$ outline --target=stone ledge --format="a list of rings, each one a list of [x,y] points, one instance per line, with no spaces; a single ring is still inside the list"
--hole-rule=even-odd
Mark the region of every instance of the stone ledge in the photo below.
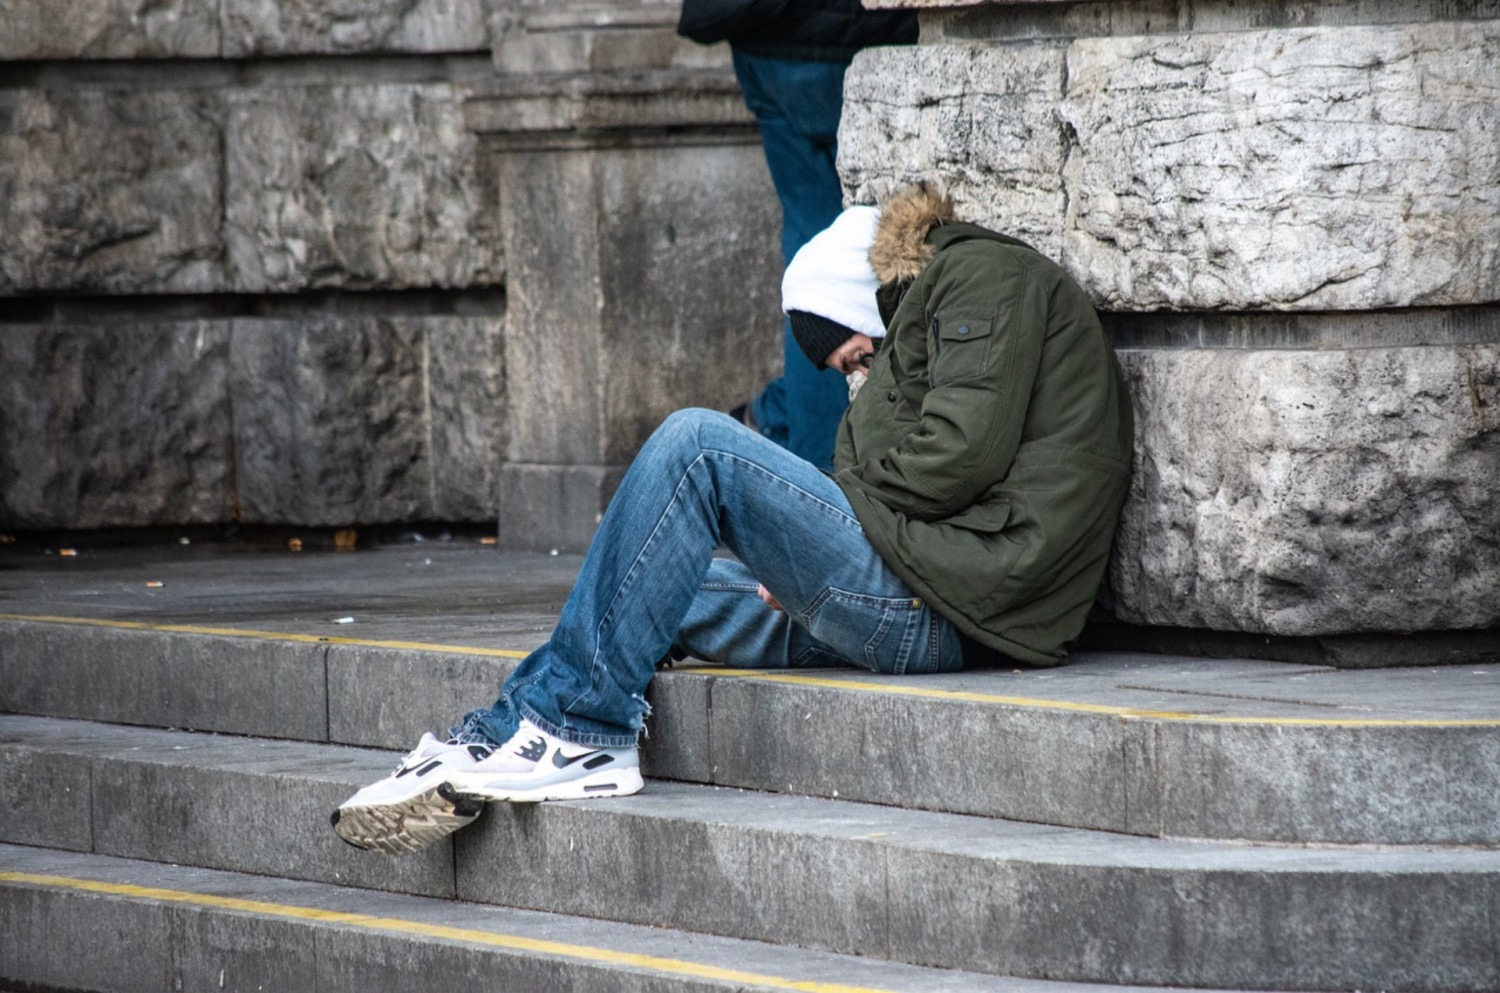
[[[476,89],[465,106],[468,129],[484,136],[546,132],[600,132],[738,128],[753,137],[754,119],[744,104],[732,71],[708,69],[599,74],[573,74],[542,77],[503,77]]]
[[[576,0],[565,3],[549,3],[544,0],[499,0],[492,21],[494,63],[498,72],[516,74],[607,72],[645,69],[726,67],[729,63],[728,46],[701,46],[677,35],[675,29],[680,4],[671,0]]]
[[[1500,344],[1469,346],[1307,351],[1239,350],[1125,350],[1120,353],[1138,419],[1135,475],[1117,536],[1111,578],[1119,618],[1137,624],[1294,636],[1490,628],[1500,623],[1500,538],[1494,526],[1500,515]]]
[[[865,6],[923,10],[921,44],[1005,42],[1037,38],[1179,34],[1183,32],[1212,33],[1235,31],[1261,31],[1272,28],[1350,27],[1355,25],[1404,24],[1451,20],[1482,20],[1500,17],[1500,2],[1493,0],[1401,0],[1371,3],[1357,0],[1312,3],[1305,0],[1194,0],[1190,7],[1177,3],[1142,3],[1137,0],[1085,0],[1081,2],[1055,2],[1051,0],[1022,0],[1013,3],[990,0],[875,0]]]
[[[1119,348],[1169,348],[1302,349],[1396,347],[1435,345],[1475,345],[1500,342],[1500,307],[1480,306],[1454,309],[1424,308],[1367,312],[1321,313],[1281,312],[1240,313],[1104,312],[1099,315],[1112,342]]]
[[[386,0],[342,0],[335,4],[313,0],[226,0],[210,3],[199,0],[112,0],[108,3],[66,3],[53,0],[0,0],[0,60],[89,59],[198,59],[327,54],[425,53],[486,50],[489,40],[483,0],[424,0],[420,3]]]
[[[492,521],[506,426],[500,314],[493,317],[318,317],[4,326],[0,338],[0,520],[16,528],[100,528],[229,522],[336,526],[417,520]]]
[[[1226,632],[1176,627],[1149,627],[1121,623],[1104,614],[1091,618],[1074,649],[1083,652],[1141,652],[1211,659],[1260,659],[1302,665],[1325,666],[1340,669],[1361,669],[1445,665],[1492,665],[1500,662],[1500,627],[1458,631],[1356,633],[1298,637],[1274,636],[1248,632]]]
[[[839,166],[853,200],[868,203],[893,184],[934,176],[946,182],[966,217],[1018,234],[1070,268],[1103,307],[1122,310],[1341,310],[1482,304],[1500,299],[1500,151],[1491,136],[1500,131],[1500,20],[1427,24],[1020,42],[1004,45],[947,44],[866,51],[857,58],[847,81]]]
[[[462,125],[462,84],[385,82],[360,86],[276,85],[215,88],[211,81],[201,89],[113,88],[103,80],[88,88],[0,91],[0,160],[13,164],[9,195],[0,201],[0,295],[29,293],[180,294],[295,291],[313,287],[400,289],[412,287],[480,287],[503,282],[503,265],[494,215],[494,192],[483,176],[475,139]]]

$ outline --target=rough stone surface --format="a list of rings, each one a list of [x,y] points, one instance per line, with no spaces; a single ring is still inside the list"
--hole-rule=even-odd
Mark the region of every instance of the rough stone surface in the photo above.
[[[236,473],[240,520],[256,523],[294,523],[337,526],[377,520],[419,519],[428,500],[431,469],[424,414],[423,343],[420,328],[406,322],[370,321],[236,322],[230,389],[236,420]]]
[[[779,354],[779,285],[773,224],[744,222],[757,216],[756,203],[775,203],[758,147],[742,145],[719,148],[673,147],[505,156],[500,172],[506,203],[507,249],[516,288],[508,304],[507,362],[514,415],[509,454],[512,461],[559,465],[625,463],[659,422],[678,407],[698,405],[725,409],[749,397],[773,371]],[[553,202],[516,191],[552,189],[560,201],[592,206],[558,216]]]
[[[78,851],[90,851],[92,844],[90,769],[72,757],[29,747],[17,736],[0,731],[0,787],[8,801],[0,811],[0,837],[7,842]]]
[[[1037,247],[1063,262],[1103,305],[1119,309],[1351,309],[1480,303],[1500,299],[1500,148],[1492,137],[1500,128],[1500,21],[1481,21],[1047,41],[1001,46],[943,45],[862,53],[850,74],[840,153],[846,185],[856,200],[870,201],[891,184],[925,176],[945,177],[972,219],[1038,239]]]
[[[510,551],[561,552],[579,553],[587,550],[599,522],[625,471],[625,466],[567,465],[544,465],[508,461],[501,468],[499,476],[498,539],[501,547]]]
[[[1070,160],[1066,258],[1110,307],[1188,309],[1362,309],[1429,304],[1468,304],[1500,299],[1500,144],[1500,22],[1399,27],[1296,30],[1160,39],[1083,39],[1070,54],[1067,98],[1061,111],[1083,154]]]
[[[189,636],[169,645],[157,642],[149,631],[111,630],[93,639],[88,632],[63,625],[44,632],[25,633],[15,621],[0,621],[0,711],[167,727],[200,729],[230,734],[280,736],[308,740],[327,740],[328,707],[321,645],[300,645],[289,651],[219,637]],[[132,578],[131,587],[143,590]]]
[[[748,110],[732,71],[721,68],[662,72],[502,75],[480,88],[465,109],[469,127],[480,134],[495,137],[500,146],[587,148],[602,141],[650,146],[658,143],[665,129],[677,132],[699,147],[757,143],[753,114]]]
[[[281,292],[332,286],[349,288],[470,287],[497,285],[503,280],[493,194],[482,178],[474,137],[464,130],[461,89],[448,83],[250,89],[231,94],[226,131],[228,188],[226,241],[238,291]]]
[[[223,0],[224,54],[231,58],[274,55],[403,52],[448,52],[485,50],[490,45],[483,0]]]
[[[1121,356],[1138,416],[1136,471],[1118,535],[1111,577],[1120,617],[1134,622],[1291,635],[1486,627],[1500,623],[1500,508],[1494,482],[1500,478],[1500,345],[1331,351],[1126,351]]]
[[[874,202],[893,188],[920,179],[939,179],[958,207],[960,216],[1015,234],[1053,258],[1061,258],[1061,219],[1067,206],[1062,174],[1068,149],[1056,115],[1064,77],[1066,52],[1063,42],[1001,47],[953,46],[879,49],[859,54],[845,79],[845,107],[839,135],[839,172],[854,202]]]
[[[425,320],[426,396],[432,467],[427,511],[429,519],[443,521],[492,521],[496,512],[498,476],[505,449],[508,411],[507,386],[503,362],[504,314],[488,318],[432,318]]]
[[[493,0],[494,63],[500,73],[560,73],[723,66],[729,63],[728,45],[702,46],[676,35],[675,26],[681,4],[673,0],[572,0],[564,4],[543,0]]]
[[[207,91],[78,91],[0,90],[0,232],[0,295],[29,291],[127,292],[149,293],[212,292],[226,288],[221,230],[223,199],[218,97]]]
[[[691,405],[727,409],[748,398],[777,371],[780,346],[776,229],[762,205],[775,203],[761,150],[747,142],[707,146],[671,140],[621,148],[608,136],[600,136],[591,148],[563,147],[500,153],[498,166],[508,265],[506,360],[510,413],[506,464],[500,475],[500,543],[512,549],[583,551],[622,470],[655,427],[675,409]]]
[[[86,527],[220,522],[230,517],[232,435],[226,379],[229,348],[227,326],[201,320],[182,323],[50,326],[0,324],[0,521],[11,527]]]
[[[493,700],[516,660],[469,656],[455,653],[438,656],[415,649],[374,648],[360,645],[338,645],[330,647],[326,662],[329,689],[329,740],[343,744],[406,750],[427,731],[441,732],[459,723],[464,714]],[[513,593],[496,589],[497,597]]]
[[[83,58],[211,58],[220,54],[218,4],[197,0],[96,0],[84,3],[49,0],[0,0],[0,60],[37,60]]]
[[[116,756],[102,755],[91,761],[94,817],[93,850],[103,854],[315,880],[343,885],[449,897],[453,890],[453,860],[447,845],[438,845],[404,859],[374,859],[344,844],[327,826],[329,812],[349,795],[350,782],[368,782],[390,773],[390,754],[332,748],[312,757],[301,743],[226,739],[219,736],[195,735],[171,740],[131,736],[131,747]],[[288,845],[287,830],[295,832],[299,843]]]
[[[0,325],[0,525],[21,528],[123,527],[231,522],[331,525],[427,520],[487,522],[495,517],[507,406],[502,358],[503,316],[371,318],[330,317],[268,320]]]
[[[1081,4],[1067,0],[1030,0],[1023,4],[961,0],[868,0],[866,7],[919,9],[963,6],[962,10],[944,11],[941,16],[923,18],[922,43],[939,44],[949,41],[1008,40],[1030,37],[1159,34],[1261,30],[1269,28],[1419,23],[1449,19],[1492,19],[1500,15],[1500,0],[1257,0],[1251,4],[1240,0],[1097,0]]]
[[[186,899],[126,899],[65,884],[9,881],[0,886],[0,917],[7,921],[6,943],[0,946],[0,971],[13,987],[156,993],[182,983],[183,990],[359,990],[365,993],[397,993],[419,976],[423,990],[469,989],[619,993],[713,993],[780,988],[889,990],[893,993],[1010,993],[1052,986],[951,970],[922,969],[883,959],[828,955],[788,945],[779,947],[682,931],[323,884],[1,844],[0,861],[9,869],[36,877],[91,880],[186,894]],[[349,852],[374,866],[395,868],[410,857]],[[276,916],[276,906],[307,908],[301,920]],[[170,941],[141,941],[141,935],[170,935]],[[265,912],[247,908],[247,901],[259,903]],[[556,954],[570,947],[580,955]]]

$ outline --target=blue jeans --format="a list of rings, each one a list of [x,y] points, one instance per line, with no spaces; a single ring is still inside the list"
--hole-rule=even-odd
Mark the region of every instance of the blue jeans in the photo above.
[[[842,210],[842,190],[836,168],[837,134],[841,113],[845,64],[769,58],[733,51],[734,66],[746,104],[758,121],[765,157],[783,212],[781,246],[785,265],[809,239],[831,224]],[[785,322],[783,328],[784,375],[771,383],[753,403],[757,423],[764,434],[821,469],[831,468],[836,427],[848,402],[844,378],[834,370],[817,370],[801,351]]]
[[[552,637],[517,666],[492,707],[468,714],[457,730],[504,743],[524,718],[565,740],[597,747],[633,746],[649,710],[644,694],[660,662],[674,646],[691,655],[740,667],[774,668],[851,665],[889,674],[956,671],[963,663],[957,631],[888,568],[868,542],[841,490],[827,475],[721,413],[685,409],[672,415],[652,434],[628,471],[601,522]],[[764,584],[786,610],[775,611],[757,596],[757,584]],[[720,546],[733,551],[739,561],[714,556]]]

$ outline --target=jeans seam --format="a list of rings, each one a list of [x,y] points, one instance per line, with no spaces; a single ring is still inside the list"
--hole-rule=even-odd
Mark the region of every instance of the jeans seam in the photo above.
[[[840,661],[844,665],[850,664],[845,656],[829,647],[824,646],[820,643],[809,646],[788,662],[788,668],[809,667],[802,664],[808,659],[815,655],[829,656]]]
[[[541,717],[534,708],[522,701],[517,705],[520,715],[545,732],[570,743],[598,748],[624,748],[635,747],[638,743],[636,736],[619,736],[590,732],[578,732],[572,729],[563,729]]]
[[[713,448],[704,448],[699,456],[712,454],[734,462],[766,478],[787,491],[801,495],[843,522],[862,529],[856,516],[851,513],[847,513],[808,490],[794,484],[773,472],[768,471],[758,463],[744,458],[730,451]]]
[[[877,649],[884,643],[898,619],[905,618],[900,635],[900,642],[892,659],[890,674],[900,675],[907,671],[917,634],[913,626],[915,617],[919,621],[923,608],[911,607],[914,597],[888,597],[854,593],[834,587],[826,587],[802,615],[805,627],[811,632],[813,619],[830,600],[836,597],[846,602],[880,609],[879,620],[860,648],[863,667],[875,672],[884,672],[877,661]]]
[[[685,466],[671,496],[611,598],[607,607],[601,612],[599,621],[593,632],[593,650],[590,659],[587,688],[578,694],[562,708],[565,713],[573,710],[580,701],[595,691],[595,684],[600,665],[600,647],[604,641],[604,633],[612,626],[616,607],[632,587],[669,517],[671,517],[694,470],[704,460],[701,453]]]
[[[706,580],[700,585],[700,589],[718,592],[736,592],[751,593],[757,590],[757,585],[752,584],[731,582],[715,580]]]

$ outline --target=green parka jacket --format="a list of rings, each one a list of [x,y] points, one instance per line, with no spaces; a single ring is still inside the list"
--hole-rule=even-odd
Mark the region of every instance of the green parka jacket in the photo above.
[[[1021,242],[968,223],[947,223],[952,207],[923,189],[884,206],[870,258],[883,285],[909,282],[864,384],[839,428],[835,475],[874,548],[894,571],[971,640],[1019,661],[1052,666],[1066,661],[1065,645],[1079,634],[1101,583],[1128,483],[1132,444],[1132,414],[1115,357],[1086,295],[1061,268]]]

